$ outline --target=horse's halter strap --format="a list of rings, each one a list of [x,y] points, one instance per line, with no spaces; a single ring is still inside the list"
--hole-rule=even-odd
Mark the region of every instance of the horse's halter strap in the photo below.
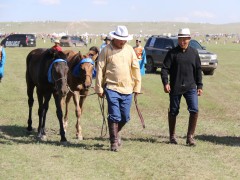
[[[52,70],[53,64],[59,62],[63,62],[67,63],[67,61],[62,59],[57,59],[53,61],[50,66],[48,70],[48,82],[51,83],[57,82],[59,80],[63,78],[60,78],[56,80],[53,78],[52,74]]]

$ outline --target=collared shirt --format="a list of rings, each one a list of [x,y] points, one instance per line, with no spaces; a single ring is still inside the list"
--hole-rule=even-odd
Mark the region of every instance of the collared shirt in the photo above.
[[[162,69],[161,70],[162,83],[165,85],[169,83],[168,80],[169,82],[168,74],[170,77],[170,83],[171,91],[170,93],[175,95],[184,93],[191,89],[202,89],[203,84],[202,83],[202,74],[200,58],[198,53],[197,50],[189,46],[184,53],[180,46],[177,46],[177,47],[169,51],[166,56],[164,60]]]
[[[141,89],[141,78],[138,60],[132,46],[125,44],[122,49],[116,49],[110,44],[104,48],[101,52],[99,56],[97,68],[96,84],[95,89],[96,93],[103,93],[105,85],[109,89],[116,91],[123,94],[130,94],[134,92],[140,93]]]

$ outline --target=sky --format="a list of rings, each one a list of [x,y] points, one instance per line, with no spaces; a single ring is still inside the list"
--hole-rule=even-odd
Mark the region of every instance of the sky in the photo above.
[[[122,22],[161,22],[165,21],[176,22],[206,23],[215,24],[223,24],[240,22],[240,0],[174,0],[170,1],[166,0],[0,0],[0,22],[13,22],[36,21],[98,21],[105,22],[103,21]]]

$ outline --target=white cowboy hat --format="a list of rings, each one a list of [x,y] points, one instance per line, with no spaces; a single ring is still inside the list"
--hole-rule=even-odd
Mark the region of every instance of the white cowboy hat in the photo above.
[[[179,29],[178,33],[178,37],[191,37],[189,28],[183,28]]]
[[[113,39],[126,40],[132,40],[133,38],[132,36],[128,34],[128,30],[127,30],[126,26],[117,26],[116,30],[109,33],[109,34]]]
[[[60,45],[60,41],[57,39],[53,41],[55,42],[53,43],[59,43]]]

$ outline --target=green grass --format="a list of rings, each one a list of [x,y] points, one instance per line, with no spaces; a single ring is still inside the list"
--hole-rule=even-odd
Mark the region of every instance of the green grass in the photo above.
[[[59,124],[56,116],[54,102],[51,98],[46,124],[47,132],[47,140],[43,142],[36,141],[36,129],[38,125],[37,109],[38,105],[36,95],[33,113],[33,123],[34,131],[31,135],[26,132],[28,112],[25,77],[25,58],[32,48],[6,48],[7,60],[4,79],[0,86],[0,179],[145,179],[240,179],[240,117],[239,110],[240,104],[239,99],[240,79],[238,74],[240,67],[239,56],[240,52],[238,44],[226,44],[205,44],[208,49],[218,54],[219,65],[213,76],[203,76],[204,93],[199,102],[200,112],[196,133],[197,147],[189,147],[185,145],[188,119],[186,104],[183,98],[179,115],[177,119],[177,127],[178,145],[167,144],[168,138],[167,109],[169,105],[168,95],[164,93],[158,69],[157,74],[148,74],[143,77],[142,90],[144,94],[139,96],[138,102],[146,123],[146,130],[142,128],[133,103],[130,123],[125,126],[122,133],[123,145],[119,153],[109,152],[109,146],[108,135],[100,137],[102,122],[97,96],[89,96],[84,105],[84,111],[81,121],[83,131],[84,141],[75,140],[75,125],[76,121],[73,103],[71,102],[69,118],[69,126],[67,132],[68,146],[60,146]],[[46,44],[38,40],[38,47],[48,47],[52,45],[48,40]],[[88,48],[70,48],[76,50],[81,50],[84,54]],[[98,47],[102,41],[98,40]]]

